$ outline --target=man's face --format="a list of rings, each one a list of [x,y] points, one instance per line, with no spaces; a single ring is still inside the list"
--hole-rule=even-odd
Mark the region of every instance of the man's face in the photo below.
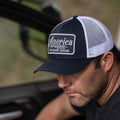
[[[95,69],[95,65],[92,60],[92,62],[91,62],[84,68],[80,71],[74,74],[70,75],[61,75],[57,74],[58,82],[58,86],[61,88],[63,88],[64,92],[68,95],[71,103],[72,104],[76,106],[82,106],[89,102],[92,99],[98,99],[101,94],[105,88],[107,84],[107,77],[106,73],[101,69],[103,68],[99,68]]]

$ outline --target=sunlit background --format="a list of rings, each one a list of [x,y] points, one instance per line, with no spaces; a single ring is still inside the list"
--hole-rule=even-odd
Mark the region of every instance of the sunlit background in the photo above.
[[[19,24],[9,20],[1,17],[0,20],[0,87],[10,86],[28,83],[32,83],[34,82],[41,81],[50,80],[56,77],[56,75],[51,73],[45,72],[39,72],[33,75],[33,71],[43,63],[43,61],[36,59],[25,52],[22,46],[22,44],[20,38],[20,26]],[[118,41],[119,37],[120,17],[120,0],[52,0],[57,4],[57,8],[60,12],[62,19],[63,20],[71,17],[75,15],[82,16],[90,16],[95,18],[99,20],[105,24],[110,31],[117,46],[119,46]],[[35,30],[28,28],[29,32],[29,43],[31,47],[31,48],[37,55],[42,57],[47,60],[47,45],[45,44],[47,40],[47,36],[45,34]],[[29,3],[29,0],[24,0],[22,4],[25,4],[38,10],[41,11],[40,5],[36,5]],[[42,39],[42,42],[39,42],[39,39]]]

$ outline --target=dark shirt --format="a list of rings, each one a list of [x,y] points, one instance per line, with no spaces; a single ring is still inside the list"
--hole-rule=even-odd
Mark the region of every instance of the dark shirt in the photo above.
[[[120,120],[120,86],[109,99],[104,105],[100,107],[97,103],[97,102],[93,100],[89,102],[86,106],[81,107],[77,107],[73,106],[74,109],[79,112],[85,113],[86,117],[86,120]]]

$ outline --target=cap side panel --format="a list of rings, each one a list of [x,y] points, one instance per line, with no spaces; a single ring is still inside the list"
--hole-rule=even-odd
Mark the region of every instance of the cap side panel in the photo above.
[[[102,23],[95,19],[90,17],[86,17],[82,16],[83,17],[78,17],[78,19],[81,23],[83,27],[85,36],[86,43],[87,57],[88,58],[96,57],[103,54],[107,51],[111,50],[113,47],[113,42],[112,37],[109,31]],[[89,24],[93,24],[94,25],[95,23],[95,26],[91,27],[91,32],[95,31],[96,28],[96,33],[97,32],[101,32],[97,34],[100,36],[96,36],[95,32],[93,35],[91,34],[93,33],[89,34],[88,34],[89,32],[87,28],[89,28],[89,26],[85,23],[86,19],[89,23]],[[88,37],[91,37],[92,36],[92,40],[90,40],[91,41],[95,42],[99,41],[98,42],[97,44],[93,44],[93,46],[91,47],[89,47],[89,39],[91,39]],[[97,31],[98,29],[101,31]]]
[[[87,58],[89,58],[88,55],[89,57],[88,52],[88,38],[86,30],[86,28],[83,22],[80,18],[81,17],[77,17],[78,21],[80,22],[83,27],[85,38],[86,45],[86,49],[87,55],[86,54]]]
[[[106,44],[103,44],[107,47],[103,47],[107,49],[104,49],[103,53],[107,51],[112,49],[113,47],[113,40],[111,35],[109,31],[104,24],[97,20],[93,18],[88,18],[90,17],[86,18],[89,19],[96,23],[102,31],[104,34],[106,38]],[[108,35],[109,33],[109,37]]]

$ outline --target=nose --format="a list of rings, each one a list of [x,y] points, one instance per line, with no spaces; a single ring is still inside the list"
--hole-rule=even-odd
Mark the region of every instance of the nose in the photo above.
[[[58,81],[58,86],[61,88],[63,88],[71,86],[71,84],[67,76],[63,75],[57,75]]]

